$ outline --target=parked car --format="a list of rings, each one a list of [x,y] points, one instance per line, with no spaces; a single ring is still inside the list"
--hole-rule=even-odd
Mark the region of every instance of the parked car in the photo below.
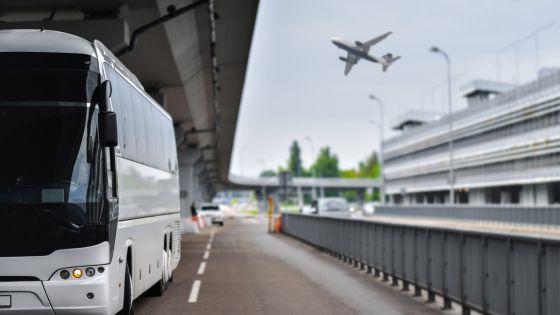
[[[225,225],[224,224],[224,213],[223,211],[218,204],[214,204],[211,203],[207,204],[202,204],[198,212],[199,216],[200,216],[205,219],[207,223],[215,224],[219,224],[221,226]]]
[[[376,207],[379,205],[379,202],[368,202],[363,205],[363,209],[362,210],[364,215],[373,215],[375,212]]]
[[[321,215],[334,216],[350,216],[350,209],[347,200],[343,198],[339,197],[326,197],[324,198],[319,198],[312,202],[313,214]]]

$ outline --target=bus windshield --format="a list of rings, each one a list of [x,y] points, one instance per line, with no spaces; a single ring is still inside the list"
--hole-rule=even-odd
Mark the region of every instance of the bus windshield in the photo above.
[[[98,244],[106,238],[104,214],[101,205],[102,187],[99,183],[101,157],[88,162],[87,134],[88,106],[97,82],[97,72],[91,67],[96,61],[90,56],[66,54],[22,53],[0,53],[0,85],[2,89],[0,96],[0,145],[2,152],[0,167],[0,238],[1,256],[25,256],[46,255],[58,249],[82,247]],[[98,157],[101,151],[96,148]]]

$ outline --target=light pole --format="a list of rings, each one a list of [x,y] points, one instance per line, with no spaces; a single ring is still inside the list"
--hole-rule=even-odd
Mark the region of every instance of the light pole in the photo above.
[[[266,202],[267,198],[266,193],[266,185],[263,183],[262,188],[261,186],[262,202],[262,207],[264,213],[266,210]],[[259,160],[261,163],[262,169],[261,174],[264,173],[265,169],[265,160],[264,158],[260,158]],[[264,182],[265,179],[263,177],[263,182]]]
[[[429,51],[442,55],[445,59],[447,64],[447,74],[448,96],[448,128],[449,138],[448,142],[449,150],[449,173],[450,195],[450,204],[454,205],[455,201],[454,182],[455,182],[454,173],[453,148],[453,127],[452,104],[452,88],[451,65],[451,61],[447,53],[434,45]]]
[[[379,149],[379,155],[380,175],[381,179],[380,180],[380,201],[381,205],[385,205],[385,188],[384,167],[383,150],[384,128],[384,105],[382,101],[377,97],[370,93],[369,98],[374,101],[379,105],[380,116],[379,123],[376,123],[379,129],[379,136],[380,140]]]
[[[313,159],[315,156],[315,148],[313,140],[308,136],[306,136],[305,139],[306,140],[309,142],[311,150],[310,168],[312,169],[313,182],[312,189],[312,199],[315,199],[316,197],[316,190],[315,183],[316,175],[315,170],[313,167]]]

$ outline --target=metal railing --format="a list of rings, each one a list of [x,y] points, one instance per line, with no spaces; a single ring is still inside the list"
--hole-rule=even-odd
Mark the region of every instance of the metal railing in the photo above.
[[[383,273],[383,281],[391,278],[394,285],[402,284],[403,290],[408,291],[412,285],[416,296],[420,296],[423,289],[428,292],[428,301],[433,302],[437,294],[443,297],[445,307],[450,307],[452,302],[460,303],[464,315],[473,310],[487,314],[560,314],[560,238],[544,239],[527,235],[509,235],[505,233],[472,231],[448,228],[419,226],[360,220],[285,213],[283,217],[283,229],[285,233],[309,243],[345,260],[365,266],[377,276]]]
[[[555,206],[543,207],[530,207],[501,205],[491,206],[449,206],[427,205],[424,206],[418,205],[412,206],[375,206],[375,215],[406,217],[411,218],[434,219],[449,219],[500,224],[537,225],[542,225],[548,227],[560,228],[560,207]]]

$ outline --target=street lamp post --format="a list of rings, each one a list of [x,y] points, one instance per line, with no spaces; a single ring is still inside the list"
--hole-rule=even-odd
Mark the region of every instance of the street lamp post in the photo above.
[[[385,186],[384,167],[383,150],[384,128],[384,105],[382,101],[377,97],[371,94],[370,93],[369,98],[374,101],[379,105],[380,115],[379,124],[377,124],[379,131],[380,144],[379,145],[379,154],[380,176],[380,200],[381,205],[385,205]]]
[[[452,88],[451,65],[451,61],[447,53],[434,45],[430,50],[430,51],[441,55],[445,58],[447,66],[447,75],[448,97],[448,133],[449,141],[448,139],[449,153],[449,173],[450,195],[450,204],[453,205],[455,204],[455,199],[454,184],[455,180],[454,173],[453,146],[453,127],[452,104]]]
[[[312,188],[312,199],[315,199],[316,197],[316,193],[315,180],[316,178],[315,169],[313,169],[313,162],[312,162],[315,155],[315,148],[313,140],[308,136],[307,135],[304,139],[308,141],[310,145],[311,151],[310,168],[312,168],[313,183]]]
[[[262,188],[261,186],[262,202],[262,207],[264,213],[266,210],[266,202],[267,198],[266,193],[266,186],[263,182]],[[266,159],[262,158],[258,160],[261,162],[262,170],[261,174],[262,173],[264,173],[265,169],[265,160]],[[263,180],[264,182],[264,179]]]

